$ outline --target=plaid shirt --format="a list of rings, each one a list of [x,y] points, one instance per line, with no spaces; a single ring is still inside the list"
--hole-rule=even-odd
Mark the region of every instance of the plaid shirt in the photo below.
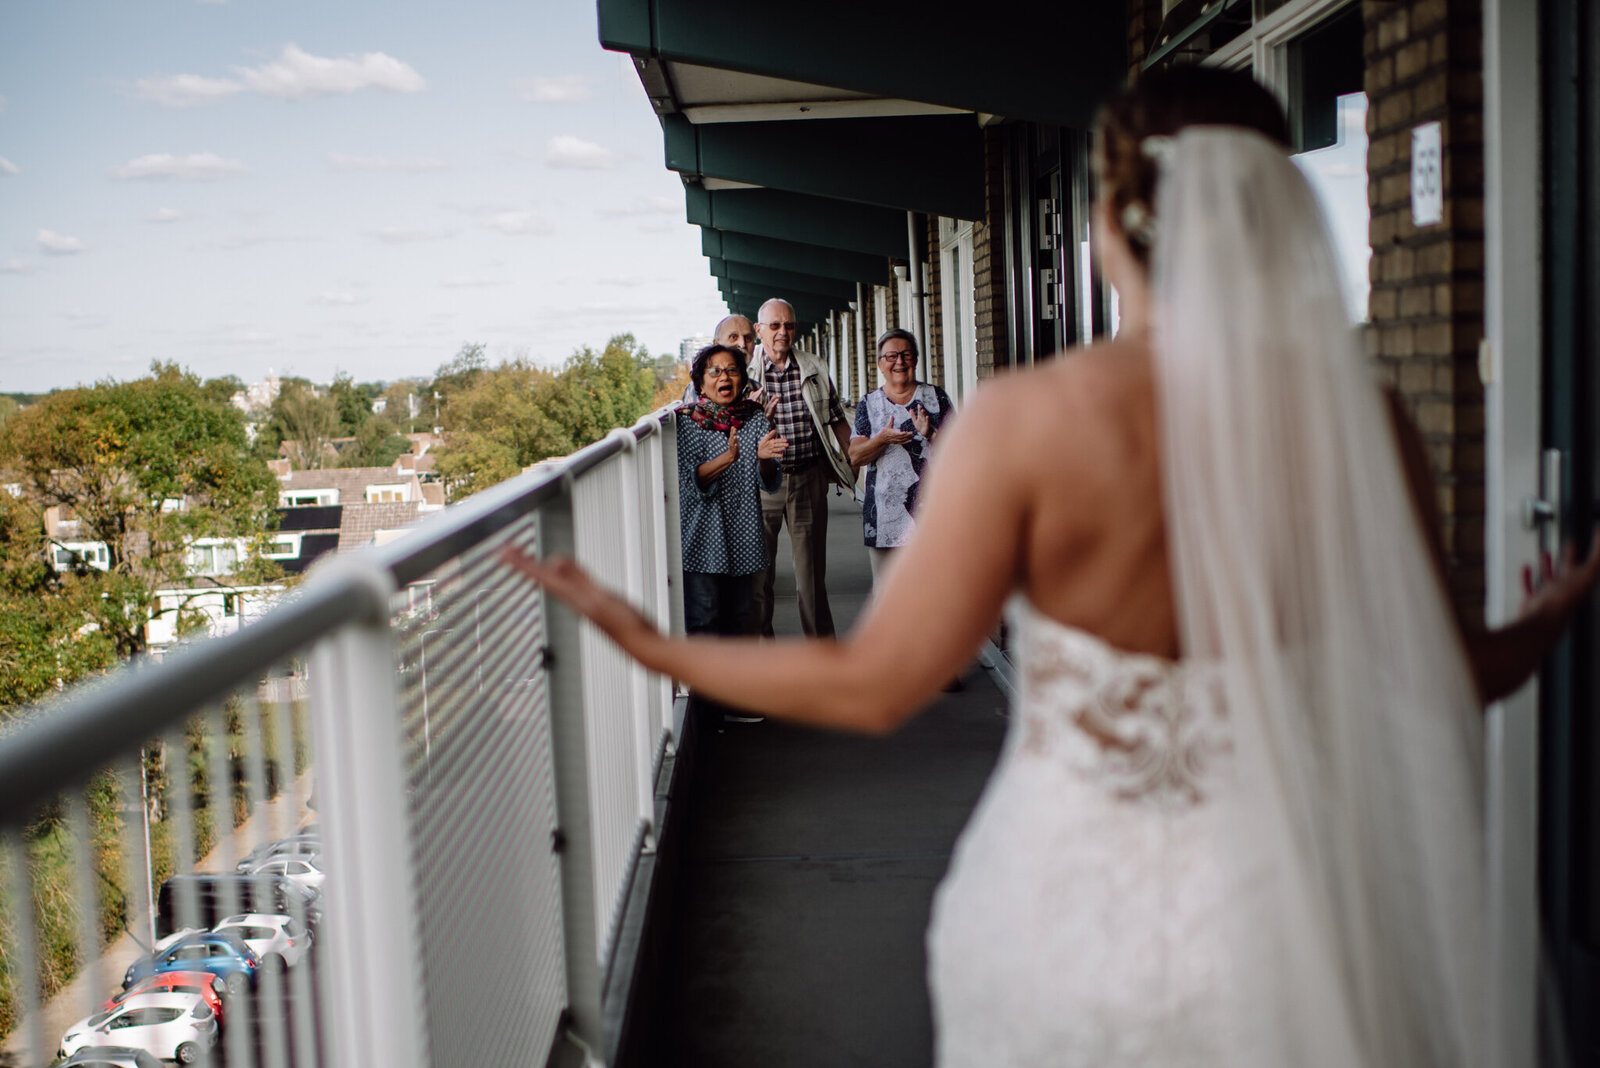
[[[808,466],[823,457],[823,447],[805,403],[801,388],[802,378],[798,360],[792,354],[781,371],[768,357],[764,369],[765,386],[769,394],[777,397],[778,401],[772,420],[779,433],[789,443],[780,465],[784,471],[794,471]],[[829,409],[823,421],[828,426],[845,419],[844,411],[836,392],[829,381]]]

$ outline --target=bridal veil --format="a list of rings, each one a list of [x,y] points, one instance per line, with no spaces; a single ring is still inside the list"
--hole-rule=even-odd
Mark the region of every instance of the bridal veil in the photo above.
[[[1237,883],[1253,904],[1238,927],[1234,994],[1241,999],[1236,1063],[1309,1066],[1465,1066],[1500,1062],[1486,1046],[1490,996],[1486,957],[1479,705],[1450,609],[1404,483],[1390,411],[1361,354],[1341,297],[1340,272],[1314,195],[1280,145],[1240,127],[1197,126],[1147,148],[1163,160],[1156,198],[1152,285],[1164,448],[1166,508],[1185,656],[1213,661],[1223,669],[1240,785],[1233,821]]]

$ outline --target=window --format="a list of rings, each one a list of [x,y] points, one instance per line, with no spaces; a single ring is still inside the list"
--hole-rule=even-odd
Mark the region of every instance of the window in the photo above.
[[[297,559],[301,552],[301,534],[278,534],[273,537],[262,552],[262,556],[269,559]]]
[[[339,504],[339,491],[335,488],[326,488],[280,492],[280,507],[315,507]]]
[[[1298,164],[1322,203],[1344,271],[1346,296],[1352,320],[1364,320],[1368,313],[1370,243],[1366,156],[1363,34],[1364,24],[1360,5],[1349,0],[1258,0],[1253,27],[1214,52],[1206,61],[1224,67],[1249,69],[1285,103]]]
[[[403,483],[395,484],[374,484],[366,486],[365,499],[367,503],[398,503],[410,500],[409,484]]]
[[[109,570],[109,550],[105,542],[65,542],[53,546],[51,550],[51,560],[55,569],[59,571],[71,570],[79,566],[86,566],[101,570]]]
[[[191,546],[189,552],[189,573],[197,575],[224,575],[232,573],[238,561],[238,548],[231,542],[203,542]]]

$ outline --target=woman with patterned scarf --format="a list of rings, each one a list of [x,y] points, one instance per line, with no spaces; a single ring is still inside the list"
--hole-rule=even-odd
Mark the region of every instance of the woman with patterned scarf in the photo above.
[[[685,625],[687,632],[732,635],[745,633],[756,580],[766,564],[759,487],[775,492],[782,478],[777,462],[787,446],[758,404],[746,398],[747,376],[742,355],[727,346],[713,345],[699,351],[691,366],[691,378],[699,401],[678,414],[678,446]]]

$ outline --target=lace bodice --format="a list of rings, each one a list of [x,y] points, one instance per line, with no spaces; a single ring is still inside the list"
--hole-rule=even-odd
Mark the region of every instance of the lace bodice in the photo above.
[[[1011,608],[1022,678],[1002,759],[958,845],[935,904],[928,945],[940,1066],[1014,1065],[1223,1065],[1219,979],[1224,963],[1224,911],[1236,906],[1223,888],[1218,866],[1219,800],[1230,784],[1231,747],[1218,679],[1203,667],[1118,651],[1092,635],[1058,624],[1019,600]]]

